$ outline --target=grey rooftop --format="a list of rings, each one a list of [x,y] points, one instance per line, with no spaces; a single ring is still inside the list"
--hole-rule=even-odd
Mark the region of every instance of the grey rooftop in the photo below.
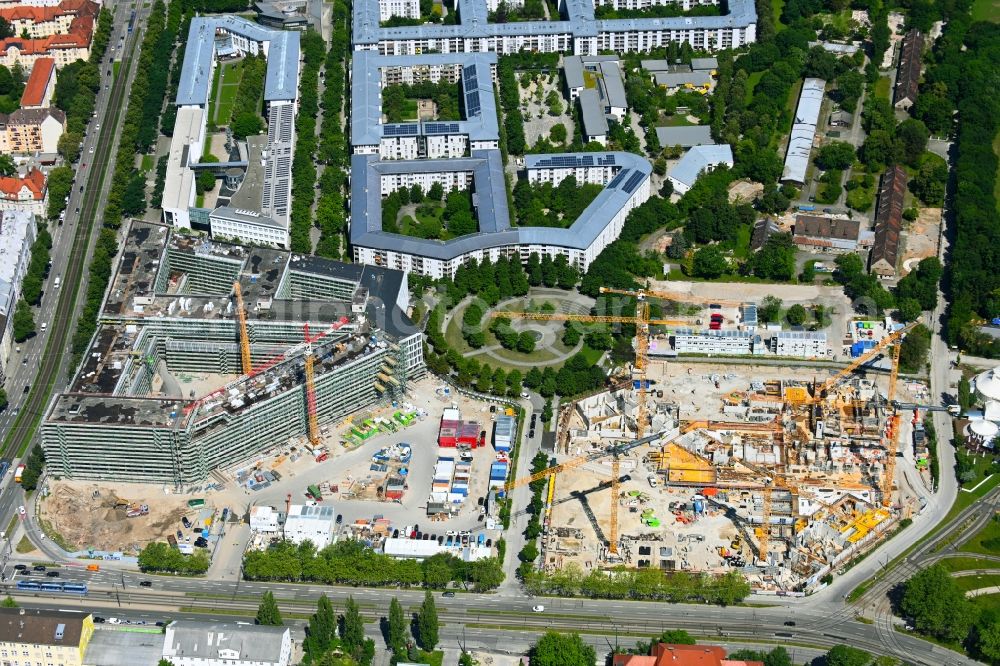
[[[216,17],[196,17],[191,20],[185,51],[184,61],[175,103],[179,106],[204,106],[208,103],[212,81],[212,62],[215,56],[215,40],[217,31],[223,31],[241,36],[260,45],[267,54],[268,61],[264,95],[266,101],[295,100],[297,95],[300,37],[299,33],[270,29],[236,16],[227,15]]]
[[[624,152],[526,155],[526,164],[539,169],[539,161],[565,159],[585,167],[581,159],[608,160],[609,156],[621,170],[569,228],[511,227],[499,150],[474,151],[471,158],[443,160],[381,161],[374,155],[353,155],[351,164],[352,184],[350,236],[352,245],[447,261],[473,251],[505,246],[540,245],[583,250],[590,247],[641,184],[651,175],[650,162],[639,156]],[[379,180],[383,173],[435,172],[472,171],[479,202],[479,231],[447,241],[422,239],[381,231],[381,189]]]

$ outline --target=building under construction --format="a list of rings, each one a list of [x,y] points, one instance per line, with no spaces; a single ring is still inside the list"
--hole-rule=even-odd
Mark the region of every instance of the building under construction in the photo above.
[[[55,396],[46,411],[42,427],[42,442],[51,472],[64,477],[183,484],[202,482],[216,467],[228,465],[298,436],[318,440],[322,425],[403,394],[407,384],[425,374],[420,332],[408,318],[409,296],[406,275],[398,271],[343,263],[271,249],[242,247],[178,233],[168,226],[135,221],[131,224],[99,316],[99,326],[68,390]],[[215,382],[203,393],[182,389],[177,377],[195,372]]]
[[[687,404],[674,404],[686,390],[671,382],[640,392],[645,380],[629,382],[612,391],[581,398],[562,409],[556,454],[572,456],[551,473],[544,472],[523,481],[549,474],[543,565],[554,570],[573,562],[588,568],[621,564],[670,570],[721,571],[736,567],[759,589],[801,589],[818,583],[824,574],[874,544],[910,507],[893,491],[900,422],[893,408],[898,356],[887,349],[906,331],[899,331],[825,381],[788,379],[742,381],[735,375],[708,375],[700,380],[714,398],[708,419],[686,417]],[[882,357],[889,368],[888,388],[854,371]],[[722,391],[719,382],[731,380]]]

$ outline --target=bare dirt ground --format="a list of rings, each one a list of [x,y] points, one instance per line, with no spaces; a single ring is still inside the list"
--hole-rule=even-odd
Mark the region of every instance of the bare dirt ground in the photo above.
[[[41,502],[39,517],[48,522],[67,544],[81,550],[89,548],[100,550],[136,553],[146,544],[153,541],[163,541],[180,526],[181,517],[186,515],[192,518],[199,512],[195,509],[189,509],[186,503],[190,496],[182,495],[165,495],[158,486],[139,484],[103,484],[91,482],[62,480],[49,482],[50,494]],[[134,518],[126,518],[124,509],[114,509],[117,499],[149,505],[149,515]]]
[[[751,202],[763,194],[764,188],[762,184],[756,183],[746,180],[741,180],[734,183],[729,187],[728,194],[728,198],[731,203],[741,202],[746,203]]]
[[[903,274],[910,272],[921,259],[937,255],[942,215],[942,209],[938,208],[921,209],[918,217],[904,233],[904,241]]]

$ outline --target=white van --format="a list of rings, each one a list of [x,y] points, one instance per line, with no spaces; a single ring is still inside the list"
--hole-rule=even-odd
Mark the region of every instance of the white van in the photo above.
[[[57,276],[54,281],[54,285],[57,290],[60,286],[61,282],[61,278]]]
[[[46,331],[47,327],[47,322],[42,322],[41,325],[41,329],[43,332]]]

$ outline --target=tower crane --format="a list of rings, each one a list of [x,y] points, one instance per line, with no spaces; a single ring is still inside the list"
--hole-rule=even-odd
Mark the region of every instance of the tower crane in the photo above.
[[[884,507],[889,507],[891,502],[898,443],[900,416],[897,408],[893,408],[893,414],[888,420],[887,426],[886,441],[887,446],[882,493],[882,502]],[[893,348],[889,385],[887,392],[887,404],[892,405],[895,399],[895,394],[898,376],[898,369],[901,347],[901,343],[896,343]]]
[[[242,371],[244,375],[250,374],[252,370],[252,362],[246,315],[241,286],[239,281],[234,281],[233,286],[234,294],[236,299],[237,315],[239,324],[240,344]]]
[[[613,494],[610,510],[611,522],[612,527],[617,527],[617,496],[616,492],[618,471],[617,460],[620,456],[640,446],[652,443],[663,438],[664,432],[658,432],[624,443],[616,444],[608,447],[602,451],[587,454],[573,458],[530,475],[513,479],[507,482],[504,489],[507,493],[514,489],[582,465],[602,459],[609,455],[613,456],[612,461],[612,477],[611,486]],[[677,434],[670,437],[662,442],[664,446],[686,433],[704,426],[704,422],[688,422]],[[609,531],[609,552],[617,554],[617,531]]]

